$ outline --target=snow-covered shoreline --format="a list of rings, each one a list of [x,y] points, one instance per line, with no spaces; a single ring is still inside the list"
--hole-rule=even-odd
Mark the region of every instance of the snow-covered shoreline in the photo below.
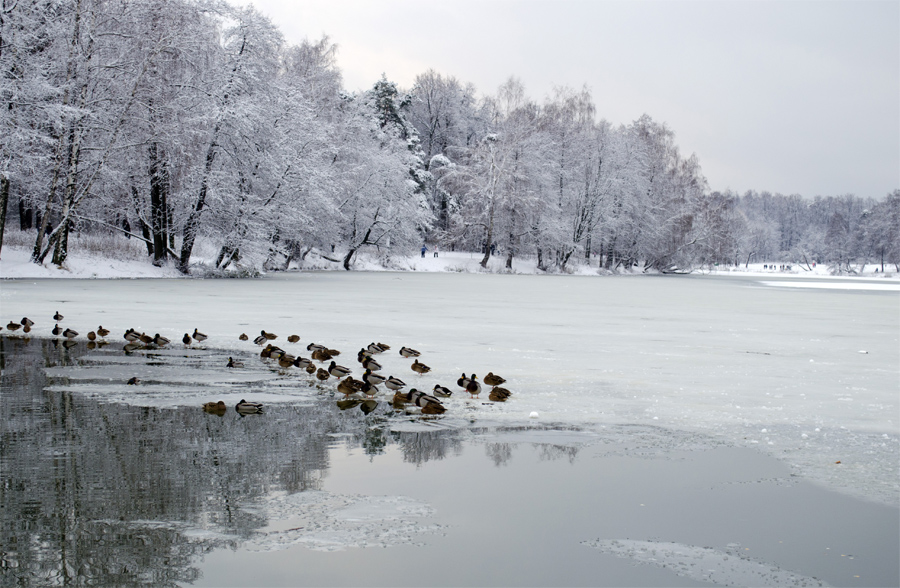
[[[98,279],[177,278],[187,278],[171,264],[158,267],[145,261],[90,254],[76,251],[71,253],[63,266],[59,268],[48,261],[40,265],[30,262],[30,248],[6,245],[0,256],[0,279],[32,279],[55,278]],[[404,258],[394,258],[386,265],[362,255],[354,264],[353,271],[395,271],[466,273],[508,273],[524,275],[549,275],[539,269],[534,258],[514,258],[512,272],[505,267],[505,257],[492,256],[486,269],[480,266],[482,253],[441,251],[436,258],[431,250],[424,256],[416,255]],[[810,269],[802,269],[795,265],[787,269],[776,269],[787,264],[752,263],[746,266],[724,266],[713,269],[696,269],[692,274],[802,279],[812,278],[854,282],[863,279],[888,280],[892,283],[900,283],[900,273],[891,271],[888,266],[883,274],[879,266],[867,265],[859,275],[832,275],[828,267],[820,264]],[[572,265],[563,275],[603,276],[610,275],[648,275],[641,271],[625,272],[610,272],[596,266],[578,263]],[[290,271],[345,271],[341,265],[322,258],[311,258],[300,266],[293,265]],[[196,259],[202,264],[204,259]]]

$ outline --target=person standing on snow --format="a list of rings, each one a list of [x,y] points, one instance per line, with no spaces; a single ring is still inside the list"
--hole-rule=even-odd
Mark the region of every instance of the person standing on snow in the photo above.
[[[427,250],[427,248],[424,244],[421,249],[421,257],[423,258],[425,257],[425,253]]]

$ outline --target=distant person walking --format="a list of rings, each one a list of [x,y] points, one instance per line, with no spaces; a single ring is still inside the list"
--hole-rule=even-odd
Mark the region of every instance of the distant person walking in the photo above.
[[[424,258],[427,250],[427,248],[424,244],[421,248],[421,257]]]
[[[436,244],[434,249],[434,253],[433,257],[438,259],[439,255],[439,248]]]

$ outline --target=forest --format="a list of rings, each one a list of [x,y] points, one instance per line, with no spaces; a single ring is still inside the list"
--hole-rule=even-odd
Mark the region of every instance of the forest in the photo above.
[[[429,69],[408,89],[383,77],[365,92],[346,92],[335,60],[337,48],[327,37],[290,46],[275,24],[255,10],[212,0],[0,0],[0,248],[6,227],[29,232],[33,239],[32,262],[64,264],[73,234],[114,234],[144,243],[148,260],[157,265],[171,264],[187,275],[285,269],[314,253],[350,270],[362,254],[388,266],[393,257],[410,255],[425,242],[447,250],[480,251],[484,268],[493,253],[512,271],[516,258],[533,258],[542,271],[563,272],[580,263],[616,271],[683,271],[716,265],[770,261],[827,265],[836,273],[853,273],[869,263],[900,270],[900,189],[878,200],[849,194],[824,196],[710,190],[697,157],[680,154],[672,129],[647,114],[626,125],[613,125],[598,113],[589,89],[559,88],[539,103],[514,76],[490,95],[481,95],[473,85]],[[202,241],[214,253],[198,263],[195,246]]]

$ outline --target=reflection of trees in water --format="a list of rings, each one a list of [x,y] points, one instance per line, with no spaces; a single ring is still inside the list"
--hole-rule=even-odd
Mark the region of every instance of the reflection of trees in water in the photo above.
[[[428,461],[444,459],[452,451],[458,455],[462,450],[462,441],[457,431],[449,431],[442,430],[438,431],[396,432],[391,433],[394,442],[398,444],[402,452],[404,461],[420,465]]]
[[[223,417],[206,414],[200,409],[160,409],[109,404],[65,392],[47,391],[41,366],[70,365],[83,347],[67,350],[47,340],[0,339],[2,382],[0,464],[2,515],[0,521],[0,565],[4,570],[4,584],[36,585],[101,583],[116,585],[167,585],[194,580],[197,572],[191,565],[204,551],[245,538],[267,522],[240,508],[243,503],[274,490],[293,492],[319,488],[328,463],[328,433],[342,430],[342,424],[328,404],[271,408],[264,416],[242,418],[231,410]],[[187,526],[216,530],[203,539],[188,539],[182,531]]]
[[[554,461],[558,459],[567,459],[569,463],[574,463],[576,457],[579,451],[578,446],[572,446],[545,444],[540,444],[538,447],[538,456],[541,461]]]
[[[509,462],[512,456],[512,445],[508,443],[487,443],[485,446],[485,453],[493,462],[496,467],[505,465]]]

